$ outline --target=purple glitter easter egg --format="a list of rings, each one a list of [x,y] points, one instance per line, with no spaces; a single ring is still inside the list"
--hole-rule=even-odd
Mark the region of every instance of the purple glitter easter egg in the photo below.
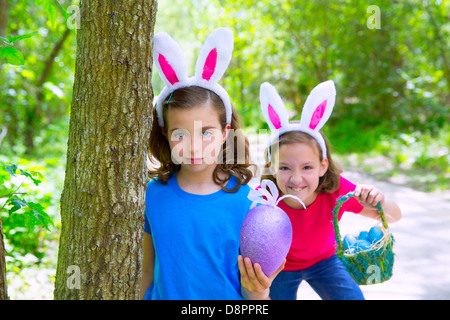
[[[253,263],[259,263],[265,275],[269,276],[273,273],[280,267],[288,253],[292,240],[292,226],[289,218],[283,210],[276,206],[264,205],[260,205],[249,211],[243,222],[240,233],[240,246],[241,254],[244,258],[249,257]]]

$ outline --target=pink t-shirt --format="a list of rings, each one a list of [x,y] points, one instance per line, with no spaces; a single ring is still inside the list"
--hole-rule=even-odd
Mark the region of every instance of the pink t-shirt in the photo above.
[[[340,188],[333,193],[320,193],[314,202],[305,210],[299,210],[289,207],[283,200],[279,202],[278,206],[286,212],[290,219],[293,229],[293,238],[291,247],[286,258],[287,259],[285,267],[282,271],[294,271],[306,269],[330,257],[335,254],[336,245],[334,228],[333,223],[333,210],[336,204],[336,200],[340,195],[344,195],[354,190],[356,186],[341,176],[340,181]],[[352,197],[342,205],[337,218],[340,220],[345,211],[360,213],[363,208],[356,199]]]

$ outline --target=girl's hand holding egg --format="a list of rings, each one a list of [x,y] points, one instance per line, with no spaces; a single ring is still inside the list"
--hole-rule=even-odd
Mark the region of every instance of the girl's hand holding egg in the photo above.
[[[241,285],[244,290],[243,295],[244,293],[246,299],[253,300],[264,300],[269,298],[270,287],[274,279],[284,268],[286,259],[279,268],[273,273],[269,276],[266,276],[262,270],[261,266],[257,263],[252,264],[252,261],[247,257],[243,258],[240,254],[238,257],[238,264],[241,276]]]

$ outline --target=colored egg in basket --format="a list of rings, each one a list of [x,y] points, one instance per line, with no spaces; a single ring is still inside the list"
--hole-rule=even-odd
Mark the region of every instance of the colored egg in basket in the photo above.
[[[352,254],[357,252],[372,249],[373,245],[380,241],[383,237],[383,232],[377,227],[372,227],[369,232],[365,231],[360,232],[357,238],[349,234],[344,237],[343,241],[344,245],[344,249],[345,249],[347,253]]]
[[[369,232],[368,237],[368,238],[373,244],[379,241],[383,238],[384,234],[383,233],[380,229],[376,227],[372,227]]]

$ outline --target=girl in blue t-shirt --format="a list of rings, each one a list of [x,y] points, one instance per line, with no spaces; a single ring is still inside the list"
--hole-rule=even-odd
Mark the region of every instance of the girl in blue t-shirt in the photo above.
[[[218,83],[230,61],[233,44],[233,35],[230,29],[219,28],[209,36],[200,53],[194,77],[188,77],[182,51],[174,40],[167,33],[158,33],[154,38],[153,57],[165,86],[158,97],[154,112],[149,146],[153,168],[148,171],[152,178],[147,187],[141,288],[141,299],[227,299],[258,298],[258,280],[251,280],[245,275],[245,287],[255,292],[247,292],[241,289],[238,261],[239,249],[239,233],[244,218],[252,202],[247,198],[250,188],[247,184],[253,175],[249,158],[248,141],[239,128],[238,118],[231,105],[228,94]]]

